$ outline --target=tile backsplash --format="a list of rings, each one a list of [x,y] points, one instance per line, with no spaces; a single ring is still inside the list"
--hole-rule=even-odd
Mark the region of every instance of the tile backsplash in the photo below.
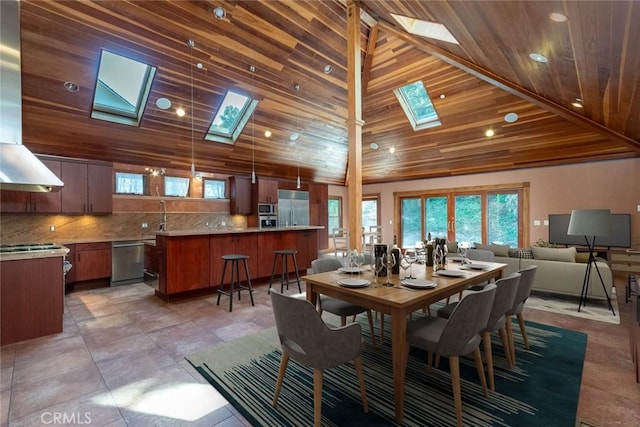
[[[0,215],[0,242],[7,244],[15,243],[38,242],[73,243],[72,242],[153,239],[160,226],[161,215],[157,213],[116,213],[102,216],[90,215],[5,214]],[[183,230],[227,229],[246,228],[246,217],[227,213],[167,213],[168,231]]]

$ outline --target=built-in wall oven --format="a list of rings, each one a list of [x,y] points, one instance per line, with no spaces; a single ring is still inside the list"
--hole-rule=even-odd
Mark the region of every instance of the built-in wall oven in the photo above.
[[[262,228],[274,228],[278,226],[278,217],[274,215],[259,215],[259,227]]]

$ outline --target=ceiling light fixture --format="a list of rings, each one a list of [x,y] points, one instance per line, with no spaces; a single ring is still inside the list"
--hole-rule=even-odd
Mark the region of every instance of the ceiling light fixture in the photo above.
[[[494,130],[490,129],[489,129],[485,131],[485,136],[487,137],[491,137],[495,135],[495,134]]]
[[[555,22],[566,22],[568,19],[568,17],[562,13],[558,12],[553,12],[548,15],[551,20]]]
[[[256,183],[255,162],[255,108],[252,113],[252,166],[251,183],[254,184]],[[255,73],[256,69],[255,65],[249,65],[249,72]],[[254,88],[254,84],[253,82],[254,78],[253,74],[252,75],[252,91]],[[265,134],[266,136],[266,131]]]
[[[517,116],[519,115],[513,112],[511,112],[504,115],[504,121],[508,123],[513,123],[517,121],[519,117]]]
[[[446,96],[444,93],[439,95],[440,99],[445,99],[446,97]]]
[[[194,88],[193,65],[193,49],[195,46],[195,41],[191,39],[187,43],[190,49],[190,60],[189,64],[190,72],[191,86],[190,90],[191,94],[191,113],[190,111],[191,119],[191,177],[196,178],[195,166],[194,143]]]
[[[266,130],[264,135],[268,138],[272,136],[272,132],[270,130]]]
[[[576,99],[571,105],[577,108],[583,108],[582,98],[576,98]]]
[[[393,145],[389,150],[389,152],[393,154],[394,152],[395,154],[395,148]]]
[[[290,137],[290,141],[294,141],[298,140],[300,135],[298,134],[300,133],[294,132],[292,133],[291,133]]]
[[[176,109],[176,113],[178,117],[182,117],[186,114],[184,109],[180,107]]]
[[[64,83],[64,85],[65,89],[69,91],[74,93],[79,91],[79,87],[76,83],[68,81]]]
[[[325,74],[330,74],[332,71],[332,66],[328,64],[324,66],[323,70]]]
[[[530,53],[529,55],[530,59],[539,63],[547,63],[548,61],[548,60],[544,55],[536,53]]]
[[[213,12],[216,19],[224,19],[226,16],[226,10],[223,8],[218,6],[213,9]]]
[[[297,83],[295,83],[293,87],[293,88],[295,91],[299,91],[300,89],[300,85]]]
[[[377,143],[373,142],[370,144],[370,148],[373,150],[377,150],[379,147],[379,145]]]
[[[301,188],[301,185],[300,170],[298,165],[297,171],[298,169],[297,182],[296,188],[299,189]]]
[[[165,110],[170,108],[171,106],[171,101],[167,98],[161,97],[156,100],[156,106],[160,109]]]

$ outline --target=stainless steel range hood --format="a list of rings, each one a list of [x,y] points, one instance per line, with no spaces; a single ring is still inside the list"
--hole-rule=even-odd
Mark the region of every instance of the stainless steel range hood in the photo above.
[[[10,190],[40,192],[57,191],[65,184],[22,144],[21,72],[20,61],[20,41],[19,0],[0,0],[0,190]]]

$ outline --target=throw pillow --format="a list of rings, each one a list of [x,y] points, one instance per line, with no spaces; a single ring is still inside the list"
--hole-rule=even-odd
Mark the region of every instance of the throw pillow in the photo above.
[[[519,248],[510,248],[509,251],[509,257],[515,258],[526,259],[532,259],[534,258],[533,253],[531,249]]]
[[[576,262],[576,251],[575,247],[565,248],[547,248],[532,246],[531,249],[533,253],[535,259],[555,261],[572,262]]]
[[[481,244],[476,242],[474,247],[477,249],[487,250],[493,252],[495,256],[505,257],[509,257],[509,249],[510,249],[509,245],[498,245],[494,244],[488,245]]]
[[[587,252],[577,252],[575,258],[575,262],[582,263],[587,263],[589,260],[589,253]],[[594,257],[597,257],[599,253],[595,252],[594,252]]]

